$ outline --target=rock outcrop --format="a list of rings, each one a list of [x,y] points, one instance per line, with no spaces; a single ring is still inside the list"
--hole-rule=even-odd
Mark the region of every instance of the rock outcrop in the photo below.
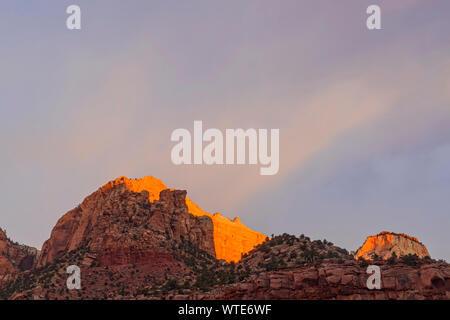
[[[11,242],[6,235],[6,233],[0,228],[0,282],[8,280],[12,278],[16,274],[22,271],[27,270],[33,268],[36,262],[38,254],[39,253],[37,249],[23,245]]]
[[[186,191],[169,189],[159,180],[152,177],[134,180],[123,177],[108,183],[90,195],[78,206],[60,218],[39,254],[35,249],[13,243],[0,228],[0,299],[188,299],[446,299],[450,299],[450,265],[443,261],[432,260],[425,246],[416,239],[406,235],[385,232],[369,237],[355,255],[327,240],[312,240],[305,235],[296,236],[285,234],[268,239],[263,235],[249,229],[236,218],[232,221],[217,213],[211,216],[186,197]],[[364,257],[381,268],[381,290],[368,290],[366,282],[368,261],[355,259]],[[67,290],[67,268],[70,264],[80,266],[83,287],[79,290]]]
[[[341,299],[345,300],[420,299],[450,299],[450,265],[443,261],[435,261],[431,259],[421,259],[415,256],[386,261],[379,259],[370,263],[380,267],[381,275],[381,288],[370,290],[367,286],[367,281],[370,275],[366,272],[369,265],[368,261],[358,261],[345,250],[326,240],[311,240],[303,235],[296,237],[292,235],[285,234],[275,237],[258,246],[236,264],[236,270],[239,274],[240,281],[232,284],[216,286],[207,292],[195,292],[185,295],[176,294],[167,296],[168,299],[223,299],[236,300],[297,299],[320,300],[327,299],[334,300]]]
[[[389,259],[394,253],[398,257],[409,255],[416,255],[420,258],[431,257],[427,249],[418,239],[407,235],[384,231],[377,235],[367,237],[366,241],[358,250],[355,257],[357,258],[371,259],[374,254],[382,259]]]
[[[385,263],[379,264],[381,271],[381,290],[369,290],[366,284],[367,278],[366,267],[362,267],[355,261],[347,261],[343,264],[338,264],[332,260],[328,260],[319,265],[306,265],[291,269],[267,272],[252,276],[246,281],[216,289],[206,294],[198,293],[182,297],[187,299],[253,300],[280,299],[336,300],[382,300],[393,299],[397,300],[450,299],[450,265],[438,262],[415,267],[402,264],[391,266]]]
[[[267,237],[260,233],[252,230],[247,227],[240,221],[238,217],[234,218],[233,221],[223,216],[219,213],[215,213],[212,217],[214,228],[214,241],[217,258],[226,260],[228,262],[234,261],[235,262],[239,261],[241,257],[250,251],[256,246],[264,242]]]
[[[78,225],[65,225],[78,231],[79,225],[88,225],[80,242],[71,252],[64,249],[70,244],[76,244],[78,240],[74,238],[67,242],[47,243],[47,256],[54,248],[53,259],[41,267],[19,273],[15,278],[0,287],[0,299],[26,300],[65,299],[135,299],[139,300],[154,299],[259,299],[331,299],[357,300],[364,299],[376,300],[387,299],[450,299],[450,265],[445,262],[411,256],[386,261],[380,259],[370,262],[381,268],[381,289],[371,290],[367,288],[368,272],[368,262],[355,260],[347,251],[326,240],[311,240],[303,235],[298,238],[287,234],[275,237],[259,245],[235,264],[216,259],[197,247],[213,248],[213,240],[203,236],[204,231],[212,232],[212,221],[206,216],[197,217],[187,212],[185,191],[163,190],[157,200],[149,204],[147,192],[135,193],[122,186],[117,186],[99,198],[113,204],[114,209],[98,216],[91,212],[97,220],[84,223],[79,219]],[[73,264],[80,266],[82,274],[82,290],[66,290],[66,267]],[[110,228],[102,229],[104,218],[114,219]],[[155,229],[144,227],[145,231],[137,226],[146,225],[152,220]],[[188,234],[193,234],[187,242],[183,238]],[[115,201],[120,201],[125,207],[119,207]],[[135,239],[145,239],[142,243]],[[100,231],[94,235],[92,230]],[[63,228],[64,223],[57,227]]]
[[[50,239],[44,243],[37,267],[42,267],[71,252],[79,249],[96,257],[97,261],[102,265],[143,264],[150,261],[154,263],[160,256],[167,260],[167,255],[159,254],[166,240],[188,241],[211,256],[215,256],[213,233],[213,224],[210,218],[205,216],[194,216],[187,211],[186,200],[186,191],[162,189],[157,200],[149,202],[150,193],[145,190],[139,193],[130,190],[126,184],[116,184],[110,188],[103,187],[86,198],[81,205],[70,211],[60,219],[52,231]]]
[[[265,241],[267,237],[263,234],[252,230],[247,227],[236,217],[232,220],[222,216],[220,213],[211,214],[203,210],[190,199],[186,196],[186,203],[189,213],[195,216],[204,216],[208,217],[212,220],[214,228],[213,229],[214,243],[216,258],[225,260],[228,262],[240,260],[242,255],[247,253],[259,244]],[[107,184],[105,188],[118,184],[125,184],[127,188],[135,192],[140,192],[144,190],[149,192],[149,201],[151,202],[158,199],[160,191],[168,189],[162,181],[151,176],[148,176],[140,179],[129,179],[125,177],[121,177]]]

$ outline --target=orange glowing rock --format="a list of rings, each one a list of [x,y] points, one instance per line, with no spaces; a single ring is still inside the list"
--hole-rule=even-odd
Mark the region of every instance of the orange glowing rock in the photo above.
[[[157,179],[151,176],[149,176],[139,179],[129,179],[123,176],[109,182],[102,187],[101,186],[101,190],[108,190],[119,184],[124,184],[130,190],[134,192],[139,193],[145,190],[149,193],[149,201],[152,202],[159,199],[160,192],[164,190],[168,189],[160,179]]]
[[[189,213],[195,216],[208,216],[212,220],[214,229],[213,234],[215,250],[217,259],[222,259],[228,262],[236,262],[240,260],[242,255],[249,252],[256,246],[266,240],[266,236],[250,229],[240,222],[239,218],[236,217],[233,221],[216,213],[213,215],[203,210],[186,196],[186,203]],[[159,195],[161,191],[168,189],[162,181],[151,176],[149,176],[139,179],[129,179],[126,177],[120,177],[108,183],[100,189],[107,190],[119,184],[124,184],[130,190],[134,192],[139,193],[145,190],[149,193],[149,201],[152,202],[159,199]]]
[[[373,254],[375,254],[383,259],[388,259],[395,253],[397,257],[399,257],[410,254],[417,254],[419,258],[430,257],[430,255],[426,247],[416,238],[407,235],[403,233],[402,234],[384,231],[376,235],[367,237],[366,241],[358,250],[355,257],[357,260],[360,256],[365,259],[371,259]]]
[[[215,213],[212,218],[214,227],[214,240],[217,259],[223,259],[229,262],[234,261],[236,262],[240,260],[242,255],[249,252],[257,245],[265,241],[266,240],[266,236],[250,229],[240,222],[240,221],[237,217],[232,221],[229,219],[220,215],[219,213]]]

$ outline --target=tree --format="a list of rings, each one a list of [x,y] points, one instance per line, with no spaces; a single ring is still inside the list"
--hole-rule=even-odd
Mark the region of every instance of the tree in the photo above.
[[[389,265],[393,265],[396,264],[397,260],[397,254],[394,252],[391,256],[387,261],[387,262]]]
[[[310,248],[305,248],[305,249],[301,254],[301,255],[305,260],[307,262],[312,263],[316,260],[317,254],[317,252],[314,247]]]
[[[381,259],[380,255],[379,257],[375,252],[371,254],[371,258],[373,261],[377,261]]]
[[[420,259],[417,255],[418,254],[409,254],[401,257],[404,263],[410,266],[416,266],[421,264],[421,260]]]
[[[370,264],[362,257],[359,257],[358,261],[360,262],[360,267],[365,268]]]

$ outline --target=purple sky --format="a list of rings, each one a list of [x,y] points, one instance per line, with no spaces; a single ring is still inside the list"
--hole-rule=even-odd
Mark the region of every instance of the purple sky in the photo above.
[[[58,218],[107,181],[123,175],[134,178],[150,175],[160,178],[170,187],[188,190],[188,196],[206,211],[219,212],[230,218],[237,216],[248,226],[269,235],[285,232],[329,240],[350,250],[357,249],[367,236],[385,230],[410,234],[425,243],[433,257],[450,260],[450,44],[450,2],[417,0],[375,1],[289,1],[254,0],[242,1],[57,1],[38,1],[13,0],[0,3],[0,134],[2,178],[0,182],[0,224],[14,240],[38,247],[47,239]],[[202,120],[205,128],[280,128],[280,170],[277,176],[259,176],[259,166],[174,166],[170,159],[170,133],[177,128],[193,129],[193,120]],[[70,31],[65,28],[66,6],[75,3],[82,8],[82,31]],[[382,30],[368,31],[365,25],[367,5],[378,3],[382,10]]]

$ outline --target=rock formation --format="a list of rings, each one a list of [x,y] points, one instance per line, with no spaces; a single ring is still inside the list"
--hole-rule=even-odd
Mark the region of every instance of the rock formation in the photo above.
[[[356,261],[346,261],[343,265],[331,260],[324,261],[319,265],[311,265],[299,266],[295,268],[261,273],[253,276],[242,282],[218,288],[205,294],[201,293],[184,296],[172,296],[176,299],[205,299],[238,300],[294,299],[301,300],[385,300],[392,299],[397,300],[450,299],[450,266],[445,263],[436,263],[413,267],[401,263],[393,266],[384,263],[380,265],[382,278],[380,290],[368,290],[366,283],[368,277],[365,267],[361,267]]]
[[[444,262],[418,258],[405,260],[399,259],[394,262],[379,260],[374,263],[381,269],[381,288],[377,290],[369,290],[366,283],[369,276],[367,272],[368,263],[364,261],[357,261],[344,249],[338,247],[326,240],[318,240],[312,241],[307,237],[303,236],[297,237],[285,234],[277,236],[254,249],[236,264],[236,270],[240,270],[244,280],[232,284],[219,286],[205,293],[199,292],[182,295],[174,293],[165,297],[169,299],[227,299],[231,300],[302,299],[312,300],[317,299],[373,300],[394,299],[450,299],[450,265]]]
[[[150,216],[155,218],[157,228],[147,235],[156,245],[150,249],[133,241],[136,231],[131,226],[122,237],[117,235],[115,240],[118,244],[115,251],[109,252],[107,239],[116,234],[107,231],[101,236],[88,236],[82,245],[41,267],[20,273],[2,289],[0,283],[0,299],[136,299],[140,300],[153,299],[321,299],[371,300],[390,299],[450,299],[450,264],[430,259],[399,259],[393,262],[380,260],[376,261],[381,270],[381,290],[368,290],[366,282],[368,278],[366,261],[357,261],[347,251],[325,240],[312,241],[303,235],[299,238],[285,234],[273,238],[256,247],[235,264],[229,264],[221,260],[217,260],[181,239],[181,233],[164,228],[156,231],[159,227],[181,220],[196,235],[191,239],[199,245],[205,242],[197,229],[204,230],[187,210],[185,203],[185,192],[166,190],[151,205]],[[73,263],[82,268],[82,290],[67,290],[65,268]],[[110,198],[129,198],[128,189],[120,186]],[[148,203],[148,192],[136,194],[136,203]],[[122,227],[133,225],[134,220],[118,219],[115,224]],[[195,220],[189,221],[179,218],[165,220],[168,216],[178,215],[190,217]],[[98,243],[106,245],[106,250],[98,247]]]
[[[366,285],[368,261],[356,260],[354,255],[326,240],[313,240],[303,235],[299,237],[285,234],[268,239],[263,235],[247,228],[236,218],[232,221],[217,213],[211,216],[186,197],[186,191],[169,189],[159,180],[152,177],[134,180],[123,177],[108,183],[90,195],[78,206],[60,218],[40,254],[34,249],[11,242],[0,229],[0,299],[233,299],[450,299],[450,266],[446,262],[431,260],[426,247],[416,239],[406,235],[385,232],[368,238],[355,256],[370,259],[381,268],[382,290],[369,290]],[[83,287],[79,290],[67,290],[67,268],[70,264],[80,266]],[[395,253],[399,259],[388,259]]]
[[[384,231],[377,235],[367,237],[366,241],[357,252],[355,257],[357,258],[361,257],[365,259],[371,259],[374,254],[382,259],[388,259],[395,253],[396,257],[400,257],[411,254],[412,255],[416,254],[419,258],[430,257],[427,248],[415,238],[407,235]]]
[[[216,253],[216,257],[219,259],[223,259],[229,262],[233,261],[236,262],[240,260],[242,255],[246,254],[256,246],[266,240],[266,236],[250,229],[240,222],[239,218],[237,217],[232,221],[229,219],[220,215],[220,213],[215,213],[212,217],[214,228],[214,241]]]
[[[116,184],[110,188],[103,187],[86,198],[81,205],[70,211],[60,219],[52,231],[50,239],[44,243],[37,267],[42,267],[75,250],[80,249],[95,256],[101,265],[114,265],[153,262],[163,255],[165,260],[167,255],[155,253],[161,252],[161,248],[166,240],[185,240],[215,257],[212,220],[205,216],[194,216],[188,212],[185,201],[186,197],[186,191],[172,190],[167,189],[160,192],[157,200],[149,203],[149,198],[153,195],[145,190],[139,193],[130,190],[126,184]]]
[[[22,271],[27,270],[33,268],[36,262],[38,254],[38,250],[37,249],[11,242],[7,237],[5,232],[0,228],[0,282],[9,279],[14,275]]]
[[[267,236],[250,229],[240,222],[238,216],[232,220],[222,216],[220,213],[211,214],[204,211],[190,199],[186,196],[186,203],[189,213],[195,216],[205,216],[211,218],[213,225],[215,254],[217,259],[222,259],[228,262],[235,261],[239,261],[242,255],[247,253],[257,245],[265,241]],[[158,199],[159,193],[167,188],[162,181],[151,176],[148,176],[140,179],[129,179],[125,177],[121,177],[106,185],[109,186],[123,183],[131,190],[135,192],[140,192],[144,190],[149,192],[149,201],[151,202]]]
[[[149,176],[141,179],[130,179],[122,177],[108,183],[85,199],[80,206],[70,211],[60,219],[52,232],[51,238],[43,245],[43,253],[39,262],[39,267],[51,261],[57,257],[80,246],[82,241],[87,237],[97,223],[105,217],[115,218],[120,210],[128,212],[133,220],[131,212],[141,212],[142,207],[149,206],[156,208],[152,203],[162,203],[166,200],[160,201],[160,194],[168,189],[161,180]],[[218,214],[212,215],[202,210],[188,198],[177,197],[177,201],[182,201],[178,204],[180,212],[183,206],[187,206],[187,211],[192,217],[197,217],[206,229],[201,231],[205,242],[199,243],[197,238],[194,242],[199,244],[199,248],[206,251],[218,259],[223,259],[227,261],[237,261],[246,253],[265,240],[267,236],[249,229],[237,219],[232,221]],[[174,221],[170,228],[177,236],[186,239],[196,237],[188,227],[184,222]],[[163,219],[154,217],[149,222],[149,227],[162,229]],[[146,194],[147,204],[140,194],[143,190]],[[169,220],[176,219],[168,213],[164,217]],[[108,221],[103,221],[102,230],[108,227]],[[111,240],[116,238],[112,236],[107,245],[112,245]],[[205,227],[208,222],[212,222],[212,226]],[[185,220],[193,220],[184,215]],[[102,242],[99,247],[105,246]],[[140,201],[139,206],[135,201]],[[143,242],[145,238],[138,241]],[[210,239],[214,244],[209,243]]]

